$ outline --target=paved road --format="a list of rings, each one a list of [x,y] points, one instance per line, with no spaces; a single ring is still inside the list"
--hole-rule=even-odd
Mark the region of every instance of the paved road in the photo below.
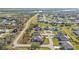
[[[68,34],[69,37],[73,39],[72,40],[77,42],[78,44],[79,42],[79,40],[77,40],[75,34],[74,36],[73,32],[68,29],[64,26],[63,28],[62,28],[64,33]]]
[[[54,49],[58,49],[62,47],[60,46],[54,46]]]
[[[21,33],[17,36],[19,37],[16,37],[15,42],[14,40],[13,44],[15,48],[17,45],[19,46],[17,43],[17,42],[23,35],[28,28],[29,24],[32,20],[32,18],[30,19],[26,22],[24,29],[20,32]],[[39,14],[34,15],[37,16]],[[33,15],[33,17],[34,17],[34,16]]]
[[[31,47],[31,44],[18,44],[14,47]],[[48,43],[47,45],[40,45],[40,47],[49,47]]]
[[[48,35],[49,43],[49,47],[50,49],[54,49],[53,44],[52,37],[51,36],[51,32],[50,34],[46,34]],[[46,20],[45,14],[44,16],[43,14],[43,19]]]
[[[48,35],[49,43],[49,47],[50,49],[54,49],[52,38],[51,39],[50,35]]]
[[[26,30],[27,29],[28,29],[29,24],[31,21],[32,20],[28,20],[28,22],[26,22],[26,26],[25,27],[20,33],[16,39],[13,44],[14,44],[14,48],[17,47],[31,47],[31,44],[18,44],[17,41],[19,40]],[[44,45],[40,45],[40,47],[48,47],[52,50],[55,48],[60,48],[60,46],[53,46],[53,43],[52,39],[51,34],[46,34],[48,35],[49,43],[50,44]],[[45,15],[43,15],[43,17],[46,21]]]

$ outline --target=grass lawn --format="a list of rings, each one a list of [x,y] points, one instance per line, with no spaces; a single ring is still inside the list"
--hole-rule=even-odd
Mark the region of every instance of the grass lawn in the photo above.
[[[50,24],[47,25],[51,28],[54,27]]]
[[[59,42],[58,39],[54,38],[56,39],[53,39],[53,42],[54,46],[59,46]]]
[[[57,35],[57,32],[55,31],[52,32],[54,33],[52,34]]]
[[[31,30],[31,33],[35,32],[35,30]]]
[[[48,38],[45,38],[44,43],[45,44],[49,44],[49,42]]]
[[[43,28],[47,26],[50,28],[52,28],[52,25],[50,24],[42,23],[38,23],[39,27]]]
[[[79,44],[78,46],[75,42],[71,42],[74,48],[74,50],[79,50]]]
[[[39,23],[37,24],[41,27],[45,27],[49,24],[42,23]]]
[[[49,50],[49,48],[47,47],[43,47],[41,48],[37,49],[39,50]]]
[[[7,49],[11,49],[13,47],[11,45],[7,45],[5,46]]]
[[[9,50],[13,47],[12,46],[8,45],[2,45],[4,46],[0,47],[1,50]]]
[[[16,50],[28,50],[28,48],[23,48],[25,47],[21,48],[23,47],[19,48],[14,49]]]

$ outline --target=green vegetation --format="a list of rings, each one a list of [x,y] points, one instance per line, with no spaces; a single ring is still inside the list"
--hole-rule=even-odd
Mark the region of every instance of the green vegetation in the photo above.
[[[49,48],[47,47],[43,47],[41,48],[37,49],[39,50],[49,50]]]
[[[40,47],[40,43],[38,42],[32,42],[31,49],[34,50],[35,50],[35,49]]]
[[[40,27],[44,27],[48,25],[49,24],[42,23],[38,23]]]
[[[79,45],[74,42],[71,42],[75,50],[79,50]]]
[[[26,48],[22,47],[20,48],[16,48],[16,50],[29,50],[29,48]]]
[[[44,44],[49,44],[49,42],[48,38],[45,38],[44,40]]]
[[[52,40],[54,41],[53,42],[54,46],[59,46],[59,42],[57,38],[56,38]]]

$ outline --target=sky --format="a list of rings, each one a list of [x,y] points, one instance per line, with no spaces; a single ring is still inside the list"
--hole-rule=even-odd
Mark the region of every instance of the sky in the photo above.
[[[6,7],[4,8],[79,8],[79,0],[0,0],[0,7],[2,8]]]

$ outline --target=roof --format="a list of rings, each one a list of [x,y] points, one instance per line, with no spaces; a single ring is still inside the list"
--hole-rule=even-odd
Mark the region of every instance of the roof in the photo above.
[[[79,35],[79,31],[75,31],[73,32],[77,35]]]
[[[71,45],[66,41],[60,41],[65,50],[72,49],[73,49],[73,46]]]
[[[32,42],[41,42],[42,40],[43,39],[39,36],[36,36],[32,38]]]
[[[75,20],[76,23],[79,23],[79,20]]]
[[[58,35],[57,36],[60,41],[67,41],[69,39],[62,33],[58,33]]]
[[[43,29],[45,30],[49,30],[49,27],[47,26]]]
[[[53,20],[50,20],[49,22],[50,24],[54,23]]]
[[[74,31],[79,31],[79,28],[75,28],[77,29],[74,29]]]
[[[14,19],[12,20],[11,21],[5,18],[4,19],[3,18],[1,22],[0,20],[0,24],[4,25],[5,24],[12,24],[10,23],[15,24],[16,21]]]
[[[79,28],[76,28],[76,30],[75,28],[73,32],[77,35],[79,35]]]
[[[35,36],[40,36],[40,33],[38,32],[33,32],[32,34]]]
[[[42,29],[39,27],[36,27],[33,29],[37,31],[40,30]]]

